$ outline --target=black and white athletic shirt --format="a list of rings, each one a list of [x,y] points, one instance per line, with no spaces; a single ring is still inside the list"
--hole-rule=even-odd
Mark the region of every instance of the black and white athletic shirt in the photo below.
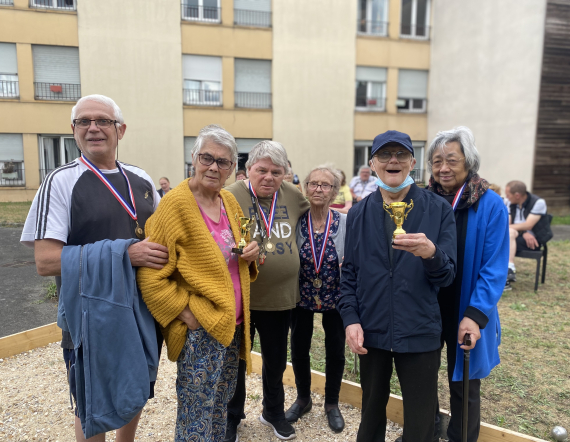
[[[35,240],[48,239],[56,239],[68,245],[83,245],[106,239],[110,240],[135,238],[135,222],[99,178],[78,159],[61,167],[47,175],[35,197],[25,223],[21,239],[22,244],[33,247]],[[150,177],[141,168],[120,162],[121,166],[129,179],[135,200],[139,226],[144,229],[146,221],[156,209],[160,200]],[[126,181],[118,168],[111,170],[101,170],[123,197],[131,203]],[[64,334],[62,348],[74,348],[69,338]]]

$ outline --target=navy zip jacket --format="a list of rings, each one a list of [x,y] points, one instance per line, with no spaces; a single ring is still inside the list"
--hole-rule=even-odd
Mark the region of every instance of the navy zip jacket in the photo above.
[[[357,204],[349,211],[346,228],[345,253],[341,276],[340,297],[337,303],[345,328],[351,324],[360,323],[364,332],[364,347],[376,348],[400,353],[414,353],[432,351],[440,348],[441,320],[437,296],[439,288],[452,284],[456,271],[456,233],[455,220],[452,208],[443,198],[412,184],[404,202],[409,203],[413,199],[414,206],[402,226],[407,233],[424,233],[436,246],[435,258],[425,260],[406,251],[393,249],[393,264],[390,263],[389,244],[384,224],[385,214],[381,192],[376,191]]]

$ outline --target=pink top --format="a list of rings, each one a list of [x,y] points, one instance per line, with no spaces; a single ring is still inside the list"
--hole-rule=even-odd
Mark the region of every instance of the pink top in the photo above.
[[[243,321],[243,312],[238,257],[239,255],[232,253],[232,248],[236,246],[234,238],[226,211],[223,202],[220,197],[220,218],[217,224],[200,208],[204,221],[212,236],[218,245],[226,261],[231,277],[233,284],[236,303],[236,324],[241,324]]]

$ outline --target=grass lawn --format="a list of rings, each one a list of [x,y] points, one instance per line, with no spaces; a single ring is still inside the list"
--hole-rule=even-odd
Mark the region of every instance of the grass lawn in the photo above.
[[[3,225],[17,223],[24,223],[30,208],[32,202],[0,202],[0,225]]]
[[[502,327],[502,342],[499,349],[502,363],[492,371],[491,375],[482,381],[482,421],[536,437],[550,440],[549,433],[556,424],[570,429],[570,298],[570,241],[558,241],[549,243],[549,252],[546,283],[539,286],[538,293],[533,292],[536,261],[517,258],[517,282],[513,284],[513,290],[504,294],[499,304],[499,309]],[[312,342],[311,363],[314,370],[325,372],[324,335],[319,315],[315,315],[315,330]],[[449,409],[445,353],[443,351],[442,364],[439,377],[440,407]],[[345,378],[359,383],[359,375],[352,372],[355,357],[347,348],[346,355]],[[401,394],[398,381],[394,374],[391,384],[393,393]],[[256,336],[255,350],[260,351]]]
[[[566,215],[568,216],[554,216],[552,221],[552,225],[570,225],[570,215]]]

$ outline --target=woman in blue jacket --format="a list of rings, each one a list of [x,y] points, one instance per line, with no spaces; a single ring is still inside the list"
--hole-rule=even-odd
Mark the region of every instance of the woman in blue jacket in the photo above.
[[[480,425],[480,379],[486,377],[499,362],[498,346],[500,342],[500,327],[497,304],[502,294],[506,279],[509,254],[508,211],[499,195],[489,190],[489,183],[477,175],[480,163],[480,157],[475,145],[473,134],[467,127],[458,127],[452,130],[439,132],[428,148],[428,165],[433,173],[427,189],[443,197],[451,204],[455,214],[457,234],[457,274],[451,285],[440,290],[438,297],[443,325],[441,344],[446,343],[451,418],[447,433],[450,442],[459,442],[461,438],[462,404],[462,382],[463,350],[471,350],[468,425],[468,442],[477,442]],[[470,347],[460,345],[466,332],[471,335],[472,343]]]
[[[345,257],[341,279],[340,296],[336,306],[343,320],[348,344],[351,350],[359,355],[361,365],[362,415],[357,442],[384,442],[386,426],[386,406],[389,398],[392,367],[394,361],[402,391],[404,406],[404,442],[431,442],[434,432],[441,325],[437,296],[439,288],[449,285],[455,277],[456,242],[455,223],[452,209],[444,199],[415,185],[409,174],[416,162],[410,136],[396,131],[389,131],[375,137],[370,165],[378,176],[378,189],[353,207],[348,213],[345,244]],[[396,226],[384,205],[403,201],[412,207],[402,226],[409,233],[399,235],[392,241]]]

